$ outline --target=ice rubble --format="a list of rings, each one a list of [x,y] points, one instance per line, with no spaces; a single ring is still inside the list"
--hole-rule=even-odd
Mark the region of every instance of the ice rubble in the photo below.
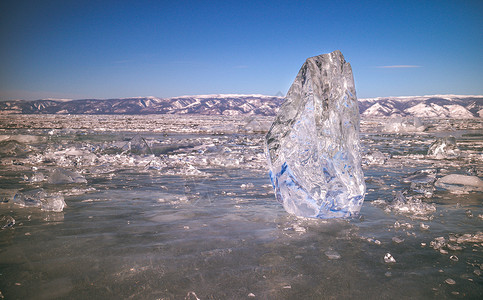
[[[35,207],[39,208],[44,211],[62,212],[66,204],[62,195],[50,193],[47,193],[44,189],[40,188],[32,190],[24,191],[19,191],[14,197],[12,202],[16,205],[23,207]]]
[[[380,206],[388,213],[392,212],[400,214],[407,215],[409,218],[421,220],[428,220],[432,219],[432,215],[436,210],[435,204],[423,202],[422,200],[416,197],[408,196],[407,198],[401,191],[397,191],[395,196],[392,201],[377,200],[372,202],[373,205]]]
[[[348,217],[358,213],[364,200],[365,186],[361,163],[359,136],[359,113],[352,72],[350,64],[346,62],[341,52],[337,50],[331,53],[309,58],[302,66],[283,103],[266,137],[266,149],[269,165],[271,181],[274,187],[277,200],[282,203],[286,211],[297,216],[323,218]]]
[[[442,138],[437,140],[430,145],[427,155],[432,157],[436,159],[445,159],[456,158],[460,156],[461,152],[458,148],[456,144],[456,140],[453,136]]]
[[[479,231],[474,234],[468,234],[470,233],[462,234],[453,234],[446,238],[442,236],[436,238],[430,242],[430,247],[444,254],[448,254],[448,250],[455,251],[459,251],[464,249],[466,244],[479,244],[483,243],[483,232]]]

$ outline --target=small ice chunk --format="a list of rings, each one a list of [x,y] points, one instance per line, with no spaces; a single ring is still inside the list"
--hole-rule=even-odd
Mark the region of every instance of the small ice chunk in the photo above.
[[[87,183],[87,181],[84,176],[76,172],[62,168],[56,168],[50,175],[48,179],[48,182],[52,184],[60,184],[79,183]]]
[[[17,205],[21,207],[40,207],[41,205],[41,200],[42,196],[46,194],[44,190],[42,189],[36,189],[32,190],[23,192],[20,191],[16,193],[14,197],[12,202]]]
[[[366,154],[363,159],[364,164],[371,165],[381,165],[385,164],[387,160],[389,155],[387,155],[377,150],[373,150],[375,151],[371,151]]]
[[[55,195],[47,195],[43,198],[41,200],[41,210],[45,211],[62,212],[66,204],[62,195],[57,195],[53,194]]]
[[[15,224],[15,220],[12,216],[6,215],[7,216],[2,216],[0,219],[0,228],[3,229],[9,228],[14,226]]]
[[[456,241],[458,244],[465,243],[483,243],[483,232],[478,232],[474,234],[463,234],[462,236],[458,237]]]
[[[430,245],[433,249],[438,250],[446,246],[447,244],[446,239],[443,237],[436,237],[432,242],[431,240]]]
[[[30,178],[29,177],[28,181],[33,182],[40,182],[44,180],[45,178],[44,174],[40,172],[34,172]]]
[[[405,241],[403,240],[405,239],[402,239],[398,237],[393,237],[392,240],[394,243],[399,244]]]
[[[456,174],[450,174],[438,179],[435,184],[435,186],[446,189],[452,193],[461,194],[472,192],[483,192],[483,181],[479,177]]]
[[[396,261],[392,255],[390,253],[386,253],[384,257],[384,262],[387,263],[396,263]]]
[[[252,183],[248,183],[246,184],[242,184],[239,186],[243,189],[250,189],[254,188],[254,184]]]
[[[189,291],[185,298],[187,300],[200,300],[200,297],[199,299],[194,291],[190,291],[190,293]]]
[[[341,258],[341,255],[337,252],[333,250],[327,250],[326,252],[325,250],[325,255],[331,260],[337,260]]]
[[[63,196],[56,194],[50,194],[44,191],[42,188],[23,192],[19,192],[14,196],[13,203],[22,207],[37,207],[44,211],[61,212],[66,205]]]
[[[430,226],[425,224],[421,222],[420,224],[420,228],[423,230],[428,230]]]
[[[456,284],[455,280],[454,280],[450,278],[449,278],[445,280],[445,284],[446,283],[450,285],[452,285]]]
[[[431,197],[433,195],[435,188],[433,184],[436,180],[436,170],[429,169],[427,170],[423,170],[417,171],[403,178],[403,182],[411,184],[410,189],[414,192],[418,193],[423,194],[427,197]]]
[[[436,159],[448,159],[455,158],[459,157],[461,152],[458,148],[456,144],[456,140],[453,136],[442,138],[437,140],[430,145],[427,155],[432,157]]]
[[[15,157],[17,158],[26,156],[34,150],[34,148],[14,140],[7,140],[5,141],[0,141],[0,157]]]

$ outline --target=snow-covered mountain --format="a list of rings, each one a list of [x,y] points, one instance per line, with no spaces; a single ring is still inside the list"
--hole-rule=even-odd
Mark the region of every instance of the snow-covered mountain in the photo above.
[[[449,95],[432,95],[430,96],[390,97],[371,98],[365,99],[359,99],[360,113],[363,118],[380,117],[410,117],[433,118],[455,118],[459,119],[472,118],[479,118],[483,117],[483,96]]]
[[[143,97],[99,100],[100,99],[87,99],[67,101],[40,100],[30,101],[17,100],[0,102],[0,107],[1,113],[45,114],[191,114],[214,115],[274,115],[277,109],[283,101],[283,97],[268,96],[262,95],[248,95],[226,94],[224,95],[209,95],[185,96],[170,98]]]
[[[0,114],[20,113],[27,114],[191,114],[214,115],[258,115],[271,116],[275,115],[284,98],[276,96],[225,94],[223,95],[208,95],[186,96],[167,98],[144,97],[113,99],[87,99],[66,101],[53,99],[29,101],[20,100],[0,101]],[[483,96],[437,95],[431,96],[389,97],[359,99],[360,111],[362,118],[397,117],[450,118],[483,118]]]

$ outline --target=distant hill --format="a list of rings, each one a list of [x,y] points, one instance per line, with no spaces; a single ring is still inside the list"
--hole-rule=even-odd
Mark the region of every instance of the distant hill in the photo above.
[[[483,96],[442,95],[433,95],[430,96],[394,97],[387,97],[364,99],[359,99],[359,109],[362,117],[410,117],[433,118],[479,118],[483,117]]]
[[[275,115],[284,98],[276,96],[224,94],[225,95],[208,95],[186,96],[170,98],[142,97],[132,98],[110,99],[54,100],[51,99],[30,101],[18,100],[0,101],[0,114],[7,114],[191,114],[214,115],[254,115],[271,116]],[[467,118],[483,118],[483,96],[434,95],[432,96],[395,97],[387,97],[364,99],[359,99],[359,108],[362,118],[389,117]]]

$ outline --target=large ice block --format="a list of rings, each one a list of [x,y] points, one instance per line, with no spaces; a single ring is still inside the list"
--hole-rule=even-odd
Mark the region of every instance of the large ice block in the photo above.
[[[364,200],[365,186],[361,162],[359,135],[359,112],[352,72],[350,64],[346,62],[341,52],[337,50],[331,53],[308,58],[301,68],[286,97],[266,137],[266,151],[268,158],[271,180],[274,187],[277,200],[282,203],[286,211],[297,216],[323,218],[349,217],[358,214]]]

